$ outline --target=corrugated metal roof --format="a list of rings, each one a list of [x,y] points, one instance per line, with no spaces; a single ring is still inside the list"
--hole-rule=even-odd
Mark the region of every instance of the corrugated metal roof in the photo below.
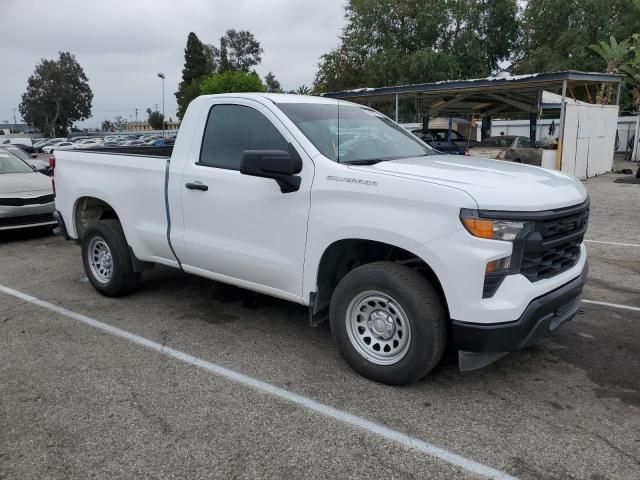
[[[400,100],[415,100],[414,116],[428,115],[468,116],[472,114],[509,116],[530,114],[538,111],[540,107],[545,108],[557,108],[561,102],[548,104],[544,101],[542,92],[550,90],[558,92],[566,80],[568,85],[567,98],[586,100],[592,103],[598,93],[595,87],[605,83],[621,83],[623,75],[573,71],[564,72],[512,75],[504,74],[478,79],[442,81],[430,83],[374,88],[361,88],[345,91],[328,93],[323,96],[337,99],[348,100],[385,109],[385,105],[393,104],[397,95]]]
[[[622,81],[623,75],[592,72],[567,71],[552,73],[541,73],[522,75],[500,75],[477,79],[441,81],[437,82],[374,88],[368,87],[336,92],[325,93],[324,96],[335,98],[344,98],[365,97],[395,94],[413,93],[444,92],[454,90],[465,90],[490,87],[491,89],[504,87],[539,88],[544,85],[552,84],[561,85],[564,80],[585,84],[618,83]]]

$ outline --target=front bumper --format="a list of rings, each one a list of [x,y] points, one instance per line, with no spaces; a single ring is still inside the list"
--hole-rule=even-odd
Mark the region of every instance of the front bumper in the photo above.
[[[552,333],[562,324],[572,319],[578,311],[582,297],[582,291],[587,278],[588,267],[586,262],[580,275],[562,286],[531,301],[518,319],[511,322],[492,324],[480,324],[452,320],[452,331],[455,344],[460,353],[460,366],[462,370],[469,370],[481,367],[507,353],[523,349],[533,344]]]
[[[55,207],[55,202],[50,203],[22,206],[0,206],[0,231],[42,226],[53,225],[56,223],[53,214]]]

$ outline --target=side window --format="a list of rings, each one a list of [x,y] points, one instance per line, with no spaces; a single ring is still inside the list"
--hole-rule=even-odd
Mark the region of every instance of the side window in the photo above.
[[[532,146],[530,140],[526,138],[522,137],[523,138],[519,138],[519,148],[532,148]]]
[[[205,165],[219,168],[239,170],[242,152],[246,150],[287,150],[288,143],[276,128],[266,117],[256,110],[248,106],[222,104],[213,106],[209,113],[201,149],[199,163]]]

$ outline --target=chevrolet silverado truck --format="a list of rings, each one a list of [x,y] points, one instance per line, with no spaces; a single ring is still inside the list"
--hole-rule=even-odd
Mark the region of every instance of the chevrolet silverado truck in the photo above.
[[[477,369],[512,351],[520,350],[548,335],[577,313],[588,268],[584,240],[590,202],[581,181],[555,171],[498,161],[440,154],[384,115],[368,107],[327,98],[292,95],[245,93],[202,96],[190,103],[172,150],[101,149],[56,152],[54,172],[58,233],[81,244],[83,266],[93,287],[105,296],[120,296],[135,290],[144,271],[157,263],[308,306],[311,325],[328,318],[339,352],[353,369],[372,380],[397,385],[415,382],[438,365],[447,344],[457,349],[461,370]]]

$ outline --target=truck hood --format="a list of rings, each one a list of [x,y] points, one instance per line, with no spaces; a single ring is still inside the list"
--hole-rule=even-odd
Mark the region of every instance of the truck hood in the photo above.
[[[420,157],[382,162],[369,166],[353,166],[354,169],[370,171],[448,186],[464,191],[474,198],[480,209],[516,211],[537,211],[571,206],[585,201],[587,197],[586,190],[580,181],[575,178],[556,171],[504,161],[479,158],[448,155],[435,155],[426,157]]]
[[[51,178],[37,172],[31,173],[12,173],[0,174],[0,196],[5,196],[12,194],[22,193],[26,194],[30,193],[44,195],[53,193],[51,182]]]

